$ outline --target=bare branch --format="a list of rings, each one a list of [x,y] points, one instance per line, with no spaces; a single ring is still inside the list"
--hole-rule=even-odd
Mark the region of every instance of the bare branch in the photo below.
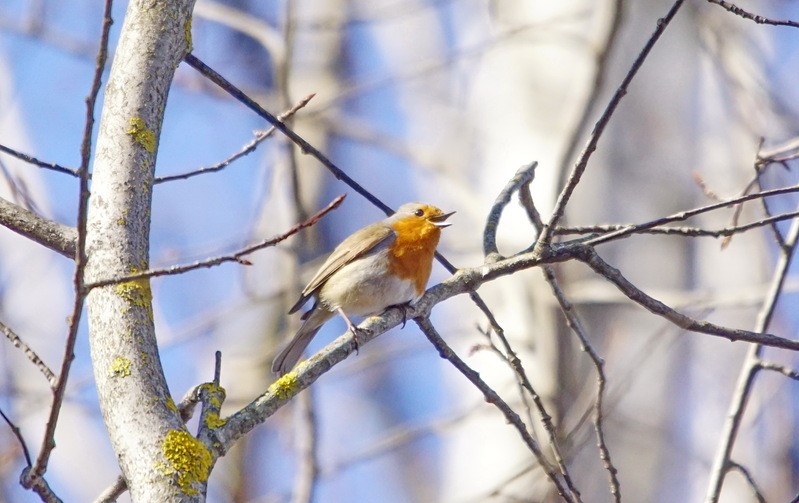
[[[595,125],[588,142],[573,169],[565,186],[558,197],[550,219],[543,229],[537,241],[542,244],[548,244],[552,236],[552,230],[556,227],[563,216],[567,205],[583,174],[587,167],[588,161],[597,147],[598,142],[616,109],[626,93],[628,87],[648,56],[651,50],[664,32],[684,2],[684,0],[677,0],[671,7],[666,16],[658,20],[656,28],[631,66],[600,118]]]
[[[753,494],[759,503],[766,503],[766,500],[762,492],[749,471],[742,465],[738,463],[731,461],[729,465],[729,469],[738,471],[743,476],[753,493]]]
[[[603,425],[603,404],[605,392],[606,380],[603,360],[591,345],[584,328],[576,312],[560,286],[552,266],[544,266],[543,270],[546,280],[550,285],[570,328],[580,340],[581,349],[588,354],[597,372],[597,384],[596,397],[594,403],[594,418],[593,422],[599,451],[599,456],[608,474],[610,485],[610,491],[616,503],[621,503],[620,481],[617,476],[618,471],[612,461],[605,437]]]
[[[47,380],[51,388],[55,387],[57,379],[55,375],[52,371],[41,359],[36,352],[29,347],[12,329],[0,321],[0,329],[14,346],[22,350],[26,356],[39,370]]]
[[[113,484],[112,484],[101,493],[95,501],[95,503],[115,503],[120,496],[127,491],[127,484],[125,480],[122,476],[119,476]]]
[[[796,28],[799,28],[799,22],[788,20],[778,20],[769,18],[754,14],[739,7],[733,3],[722,0],[708,0],[709,3],[715,4],[736,15],[748,20],[753,21],[758,24],[763,24],[777,26],[784,26]]]
[[[17,439],[19,443],[28,467],[32,466],[32,460],[26,443],[21,433],[21,431],[0,408],[0,414],[11,430],[14,435]]]
[[[557,229],[556,234],[603,234],[607,235],[595,238],[591,238],[585,243],[594,245],[604,243],[612,239],[616,239],[633,234],[645,234],[676,235],[684,237],[709,237],[718,238],[742,233],[765,226],[771,226],[776,223],[799,217],[799,211],[792,211],[771,216],[749,223],[715,230],[692,227],[649,227],[649,224],[614,224],[587,226],[561,227]],[[603,239],[612,233],[611,239]],[[622,231],[617,235],[615,231]],[[632,227],[636,230],[631,231]]]
[[[734,395],[731,401],[722,432],[719,446],[711,468],[709,483],[705,502],[714,503],[718,501],[724,480],[731,458],[732,451],[745,411],[746,406],[756,374],[762,364],[761,360],[763,345],[755,344],[749,348],[740,372]],[[768,294],[765,298],[754,329],[759,332],[764,332],[768,329],[779,296],[782,291],[799,238],[799,220],[794,220],[784,246],[781,249],[782,253],[774,272]]]
[[[86,284],[84,289],[89,290],[105,286],[152,277],[181,274],[192,270],[217,266],[224,263],[233,262],[245,265],[251,264],[242,258],[259,250],[276,245],[305,228],[314,225],[326,214],[339,206],[346,196],[342,194],[334,199],[324,208],[304,221],[296,225],[280,235],[266,239],[243,248],[232,254],[199,261],[189,264],[172,266],[167,268],[149,270],[134,274],[123,276],[118,278],[98,281]]]
[[[341,180],[388,215],[393,213],[392,209],[351,178],[320,151],[275,116],[271,114],[231,83],[192,54],[188,53],[184,58],[187,63],[257,114],[269,122],[274,127],[298,145],[303,153],[311,155],[322,163],[337,179]]]
[[[799,371],[777,363],[768,361],[759,360],[756,365],[759,369],[771,371],[779,373],[791,379],[799,381]]]
[[[609,73],[610,66],[609,64],[611,52],[619,37],[624,6],[623,0],[613,0],[611,9],[610,22],[604,39],[595,51],[594,78],[582,109],[581,115],[569,136],[558,171],[559,180],[557,186],[565,185],[568,165],[572,160],[582,135],[587,128],[593,112],[598,102]]]
[[[415,320],[422,331],[436,348],[441,356],[448,361],[472,383],[483,395],[487,402],[497,407],[509,423],[515,427],[527,447],[533,454],[564,501],[580,501],[579,494],[576,490],[567,493],[554,468],[549,464],[535,439],[531,436],[526,426],[522,420],[498,394],[480,378],[479,374],[463,362],[446,343],[440,336],[427,317],[417,317]]]
[[[255,150],[261,142],[272,136],[277,129],[273,126],[264,131],[259,131],[254,139],[239,151],[228,158],[217,164],[189,172],[181,174],[158,177],[154,178],[154,184],[158,184],[178,180],[187,179],[199,175],[220,171],[224,169],[237,160],[249,154]],[[279,115],[277,119],[282,122],[287,120],[311,101],[315,95],[312,93],[303,98],[288,110]]]
[[[5,153],[32,165],[57,172],[70,175],[74,177],[79,177],[78,170],[72,168],[68,168],[55,163],[46,162],[24,153],[18,151],[4,145],[0,144],[0,151]]]
[[[594,246],[630,235],[678,221],[683,221],[695,216],[722,208],[727,207],[751,200],[791,193],[799,192],[799,185],[795,185],[786,187],[748,194],[724,201],[677,213],[641,224],[634,225],[597,237],[585,241],[585,244]],[[785,218],[791,218],[794,213],[786,214]],[[768,219],[761,221],[765,224],[772,222]],[[742,226],[743,229],[748,230],[748,226]]]
[[[518,191],[525,183],[529,184],[533,178],[535,173],[535,169],[538,163],[535,161],[530,164],[519,168],[513,178],[511,178],[496,198],[489,212],[484,229],[483,238],[484,255],[487,262],[492,262],[501,258],[498,252],[496,241],[496,235],[501,215],[505,208],[509,203],[514,192]]]
[[[0,223],[7,228],[68,258],[74,258],[77,235],[76,229],[42,217],[33,212],[16,205],[0,197]]]
[[[705,321],[696,320],[676,311],[663,303],[647,295],[623,276],[619,271],[608,264],[591,248],[585,247],[580,249],[577,253],[577,258],[585,263],[595,271],[613,283],[629,298],[654,314],[661,316],[678,326],[689,331],[711,335],[728,339],[732,341],[747,341],[780,348],[795,350],[799,350],[799,341],[791,340],[764,333],[724,327]]]
[[[102,75],[106,65],[110,28],[113,22],[111,16],[112,0],[106,0],[104,9],[102,30],[92,85],[86,101],[86,117],[81,152],[80,182],[78,215],[77,244],[74,257],[76,263],[74,277],[75,300],[70,320],[69,331],[65,345],[60,373],[54,387],[53,398],[40,451],[35,463],[31,469],[23,474],[22,483],[24,487],[32,487],[39,484],[47,468],[51,452],[55,447],[55,431],[66,390],[66,386],[74,356],[74,349],[77,338],[79,322],[85,298],[85,291],[83,287],[83,279],[86,262],[85,248],[86,238],[86,221],[89,193],[89,169],[95,105],[102,81]]]

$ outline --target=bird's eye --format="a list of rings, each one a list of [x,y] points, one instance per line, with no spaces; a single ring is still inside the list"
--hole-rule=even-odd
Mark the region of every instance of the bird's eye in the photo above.
[[[422,217],[424,214],[424,210],[420,209],[418,209],[413,213],[418,217]]]

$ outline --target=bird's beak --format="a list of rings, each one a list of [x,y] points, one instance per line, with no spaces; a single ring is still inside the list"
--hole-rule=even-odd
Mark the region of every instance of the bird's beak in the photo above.
[[[454,211],[452,212],[432,217],[428,219],[436,226],[442,228],[452,225],[452,224],[445,221],[456,212]]]

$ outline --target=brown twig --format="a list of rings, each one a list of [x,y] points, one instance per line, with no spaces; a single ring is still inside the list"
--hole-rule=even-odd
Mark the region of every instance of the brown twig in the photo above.
[[[246,145],[240,150],[226,159],[216,164],[185,173],[181,174],[158,177],[154,178],[154,184],[158,184],[177,180],[181,180],[204,174],[216,172],[223,170],[235,161],[249,154],[255,150],[261,142],[273,135],[277,129],[273,126],[266,130],[258,132],[253,140]],[[285,121],[307,105],[313,98],[316,94],[312,93],[300,100],[289,109],[276,117],[281,122]]]
[[[563,186],[566,181],[565,177],[569,163],[571,162],[583,133],[587,128],[593,112],[598,102],[609,73],[610,67],[609,63],[611,52],[619,37],[623,14],[624,4],[622,0],[614,0],[611,7],[610,22],[605,39],[599,44],[599,48],[595,51],[594,78],[588,94],[582,107],[581,115],[569,136],[558,171],[558,187]]]
[[[24,457],[26,461],[27,467],[31,467],[32,461],[28,448],[20,429],[16,426],[4,412],[0,408],[0,415],[7,424],[18,441],[20,445]]]
[[[501,397],[484,381],[480,378],[479,374],[464,363],[446,343],[426,316],[422,316],[415,319],[418,326],[425,335],[436,348],[441,356],[449,362],[475,386],[483,395],[486,401],[498,408],[508,422],[515,427],[527,447],[533,454],[556,489],[559,495],[566,501],[579,501],[579,493],[576,493],[577,499],[575,499],[571,491],[567,492],[555,470],[546,459],[539,445],[531,435],[523,421]]]
[[[552,215],[539,236],[538,242],[543,245],[549,244],[552,237],[552,230],[556,228],[565,211],[567,205],[582,176],[586,169],[591,156],[596,149],[598,142],[620,102],[626,93],[628,87],[648,56],[651,50],[664,32],[684,2],[684,0],[676,0],[664,18],[659,19],[655,30],[636,58],[599,119],[596,123],[587,143],[583,150],[555,204]]]
[[[590,247],[580,247],[576,252],[575,256],[612,283],[630,299],[651,312],[668,320],[677,326],[686,330],[724,338],[734,341],[740,341],[753,342],[775,347],[794,350],[799,350],[799,341],[790,340],[765,333],[761,330],[753,331],[723,327],[709,322],[696,320],[677,311],[645,293],[624,277],[619,270],[614,268],[608,264]]]
[[[594,246],[627,236],[634,233],[639,233],[646,230],[662,226],[670,223],[687,220],[689,218],[718,209],[761,198],[792,193],[799,192],[799,185],[795,185],[786,187],[748,194],[724,201],[685,211],[680,212],[644,223],[631,226],[617,230],[607,234],[590,239],[584,242],[586,245]],[[764,219],[763,223],[770,223],[769,219]]]
[[[490,263],[502,258],[497,249],[496,240],[496,234],[502,214],[509,203],[514,193],[518,191],[531,221],[536,225],[536,219],[537,211],[532,201],[529,189],[535,175],[535,170],[538,164],[535,160],[531,164],[520,167],[515,174],[505,185],[496,198],[489,212],[483,233],[484,253],[486,263]],[[519,386],[529,394],[541,418],[542,423],[547,434],[552,452],[561,474],[572,498],[577,502],[581,501],[580,494],[573,482],[558,446],[557,434],[551,416],[545,408],[543,401],[532,385],[521,361],[505,336],[504,331],[494,319],[493,314],[489,313],[493,331],[502,345],[504,353],[497,348],[494,348],[508,363],[516,376]],[[528,199],[522,196],[523,191],[531,198]]]
[[[46,169],[61,173],[70,175],[77,178],[79,175],[79,171],[75,169],[62,166],[58,164],[42,161],[34,157],[11,148],[4,145],[0,144],[0,151],[19,159],[29,164]]]
[[[342,194],[334,199],[324,208],[304,221],[294,226],[287,231],[277,236],[263,240],[257,243],[249,245],[231,254],[198,261],[189,264],[177,265],[160,269],[153,269],[112,279],[104,280],[86,284],[84,289],[89,290],[105,286],[141,279],[161,276],[181,274],[192,270],[217,266],[224,263],[233,262],[248,266],[252,263],[242,258],[264,248],[273,246],[287,239],[301,230],[314,225],[326,214],[339,206],[346,196]]]
[[[746,481],[758,503],[766,503],[766,500],[762,492],[749,471],[742,465],[736,462],[730,461],[729,465],[729,469],[738,471],[743,477]]]
[[[612,461],[605,437],[603,425],[603,406],[606,383],[606,376],[604,370],[604,362],[592,346],[589,341],[585,330],[576,312],[560,286],[552,266],[543,266],[544,277],[549,284],[565,318],[568,325],[580,341],[581,349],[588,354],[597,372],[597,384],[596,397],[594,403],[594,416],[593,421],[599,452],[599,456],[608,474],[610,486],[610,491],[616,503],[621,503],[620,481],[617,476],[618,471]]]
[[[338,179],[343,181],[353,189],[387,214],[392,214],[393,210],[350,177],[324,154],[272,114],[266,110],[213,69],[209,67],[190,52],[184,57],[185,62],[191,66],[243,104],[270,123],[274,127],[298,145],[303,153],[311,155],[324,165]]]
[[[65,345],[60,373],[54,387],[53,398],[40,452],[33,467],[22,476],[21,481],[24,487],[31,488],[35,491],[42,487],[39,483],[43,478],[52,451],[55,447],[54,435],[65,393],[71,365],[74,359],[74,349],[77,338],[80,317],[86,294],[83,283],[83,278],[86,261],[85,250],[86,221],[89,193],[89,169],[95,105],[100,88],[107,58],[110,28],[113,22],[111,14],[113,0],[106,0],[104,9],[102,31],[93,80],[86,104],[85,126],[81,148],[81,166],[79,170],[80,187],[79,192],[78,222],[74,280],[75,298],[69,326],[69,331]]]

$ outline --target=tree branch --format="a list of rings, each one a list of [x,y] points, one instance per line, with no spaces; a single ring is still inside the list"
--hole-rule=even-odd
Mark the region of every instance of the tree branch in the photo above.
[[[552,231],[556,227],[563,216],[567,205],[582,176],[586,169],[589,159],[597,147],[598,142],[616,109],[626,93],[628,87],[648,56],[651,50],[664,32],[684,2],[684,0],[677,0],[672,6],[664,18],[659,19],[655,30],[631,66],[600,118],[595,125],[588,142],[583,150],[555,204],[551,218],[542,231],[537,242],[541,244],[547,244],[551,241]]]
[[[30,348],[12,329],[0,321],[0,329],[14,346],[23,351],[26,356],[39,370],[47,380],[51,388],[55,388],[57,378],[50,368],[44,363],[35,351]]]
[[[77,232],[75,228],[60,224],[40,216],[33,212],[16,205],[0,197],[0,223],[9,229],[70,259],[74,259],[77,236]]]

